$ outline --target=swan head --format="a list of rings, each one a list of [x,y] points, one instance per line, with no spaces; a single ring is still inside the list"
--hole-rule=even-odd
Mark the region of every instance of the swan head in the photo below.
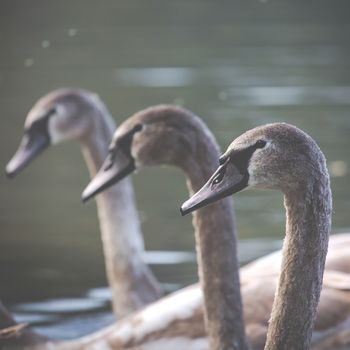
[[[328,174],[326,169],[324,156],[313,139],[298,128],[284,123],[274,123],[255,128],[246,132],[232,142],[225,153],[220,158],[220,165],[204,186],[180,207],[183,215],[247,188],[255,188],[279,190],[286,194],[309,185],[318,178],[317,174],[320,170]]]
[[[24,130],[24,135],[17,151],[6,167],[6,173],[9,177],[13,177],[18,173],[44,150],[49,146],[67,140],[82,138],[87,132],[91,126],[92,121],[91,114],[91,109],[98,97],[94,94],[83,90],[66,88],[53,91],[38,100],[29,112],[25,121]]]
[[[198,130],[207,130],[203,122],[197,117],[190,112],[182,108],[170,105],[160,105],[148,108],[137,113],[132,116],[119,126],[114,135],[112,140],[107,158],[98,173],[86,188],[82,195],[83,201],[86,201],[105,189],[133,172],[148,166],[163,165],[167,164],[182,167],[188,162],[191,156],[196,150],[196,141]]]

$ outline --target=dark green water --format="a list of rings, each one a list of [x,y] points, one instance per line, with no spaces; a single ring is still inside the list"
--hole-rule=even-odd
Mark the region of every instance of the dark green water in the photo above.
[[[334,200],[333,232],[349,231],[350,190],[349,186],[350,144],[350,7],[348,0],[286,1],[201,1],[197,0],[177,1],[36,1],[0,0],[0,86],[1,136],[0,163],[3,168],[18,146],[26,113],[38,98],[53,89],[64,86],[82,87],[98,93],[119,123],[138,110],[159,103],[177,103],[185,106],[203,118],[212,130],[223,150],[237,136],[247,129],[266,122],[283,121],[294,124],[308,132],[320,145],[327,157],[331,171]],[[80,193],[88,181],[88,175],[77,144],[70,143],[50,149],[12,182],[0,175],[0,297],[12,305],[37,300],[41,308],[50,309],[43,301],[48,298],[81,297],[89,289],[106,285],[104,267],[94,203],[83,206],[80,202]],[[190,218],[180,218],[177,207],[187,198],[183,175],[173,168],[154,168],[133,177],[148,250],[193,250],[193,238]],[[242,262],[276,248],[276,240],[282,239],[284,230],[284,214],[280,195],[275,192],[243,192],[236,196],[235,205],[239,237],[242,243],[240,251]],[[154,268],[162,282],[187,284],[196,280],[195,263],[166,265],[155,263]],[[60,336],[75,336],[64,329],[56,328]],[[84,305],[78,306],[75,299],[76,312],[83,311]],[[167,256],[160,257],[161,262],[167,262]],[[97,303],[96,309],[105,306]]]

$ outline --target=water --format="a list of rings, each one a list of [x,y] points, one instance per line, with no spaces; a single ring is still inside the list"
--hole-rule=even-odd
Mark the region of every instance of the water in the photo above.
[[[1,136],[0,163],[4,167],[18,145],[26,113],[38,98],[52,89],[64,86],[77,86],[98,92],[119,123],[139,109],[159,103],[176,103],[185,106],[203,118],[215,134],[221,147],[225,149],[232,139],[251,127],[267,122],[282,121],[297,125],[314,137],[326,154],[331,172],[334,201],[333,232],[349,231],[350,190],[349,186],[350,146],[350,26],[348,1],[221,1],[110,1],[47,1],[38,3],[2,0],[0,15],[0,82]],[[9,305],[19,321],[32,322],[42,333],[59,338],[70,338],[86,333],[112,322],[100,240],[94,204],[80,205],[80,193],[88,181],[88,175],[77,144],[70,143],[50,149],[12,182],[0,176],[0,297]],[[148,169],[133,177],[148,253],[146,257],[169,291],[197,280],[193,251],[194,243],[190,219],[178,216],[178,207],[187,197],[183,174],[171,168]],[[280,194],[254,191],[237,194],[235,202],[241,261],[245,262],[279,248],[284,228],[284,215]]]

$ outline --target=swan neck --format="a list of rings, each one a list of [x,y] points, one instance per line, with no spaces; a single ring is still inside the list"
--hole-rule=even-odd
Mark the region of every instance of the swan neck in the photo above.
[[[130,178],[122,181],[96,197],[99,221],[105,258],[108,282],[112,290],[112,300],[114,312],[119,316],[124,316],[157,299],[161,296],[160,288],[153,274],[143,260],[144,244],[134,198],[134,194]],[[91,177],[95,175],[102,164],[108,152],[108,148],[115,128],[115,123],[104,106],[95,106],[93,125],[82,139],[82,149]]]
[[[311,179],[306,186],[284,196],[284,202],[286,210],[286,237],[284,243],[281,273],[272,311],[265,349],[272,350],[309,349],[316,312],[322,286],[323,273],[328,245],[328,241],[331,223],[331,209],[332,203],[327,170],[322,173],[319,178]]]
[[[198,272],[201,285],[204,292],[205,314],[206,327],[209,335],[210,349],[219,350],[243,350],[248,349],[245,333],[243,318],[239,276],[239,267],[236,244],[237,240],[235,231],[233,206],[231,198],[227,198],[193,213],[193,224],[195,231],[195,235],[198,265]],[[187,183],[190,195],[200,189],[217,167],[219,158],[218,147],[208,130],[198,137],[197,152],[195,156],[195,161],[190,161],[184,167],[187,174]]]

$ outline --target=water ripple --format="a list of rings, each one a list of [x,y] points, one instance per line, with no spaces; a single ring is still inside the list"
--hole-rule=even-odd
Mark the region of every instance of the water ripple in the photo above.
[[[190,85],[194,82],[195,77],[195,73],[191,68],[177,67],[166,67],[162,68],[131,68],[119,69],[115,70],[115,78],[118,83],[122,85],[136,86],[151,87],[180,87]]]
[[[225,100],[229,100],[236,105],[257,106],[280,106],[303,105],[350,105],[350,86],[324,86],[320,87],[316,86],[266,86],[264,87],[259,87],[229,88],[220,93],[225,96]]]

